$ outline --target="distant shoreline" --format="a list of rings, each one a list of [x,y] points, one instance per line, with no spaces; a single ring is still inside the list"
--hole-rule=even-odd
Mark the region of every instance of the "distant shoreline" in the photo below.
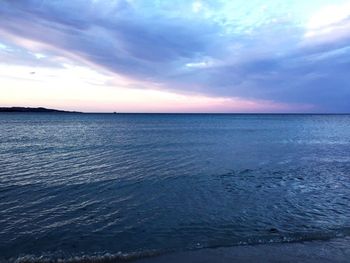
[[[40,107],[35,108],[29,107],[0,107],[0,113],[82,113],[84,112],[71,111],[59,110],[55,109],[51,109]]]
[[[238,112],[234,113],[216,112],[212,113],[208,112],[185,112],[187,113],[181,112],[123,112],[90,112],[70,111],[64,110],[52,109],[41,107],[0,107],[0,113],[64,113],[87,114],[108,114],[131,115],[350,115],[350,113],[311,113],[313,112],[305,113],[285,113],[261,112],[263,113],[255,112]]]

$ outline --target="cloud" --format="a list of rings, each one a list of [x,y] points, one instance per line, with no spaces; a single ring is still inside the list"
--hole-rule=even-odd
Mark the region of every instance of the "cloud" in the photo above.
[[[326,6],[321,8],[311,16],[307,24],[307,29],[310,30],[316,30],[336,25],[349,18],[350,14],[350,3],[345,3],[341,5],[332,5]]]
[[[343,40],[345,39],[349,40],[350,36],[350,2],[344,2],[346,3],[335,5],[328,5],[321,8],[312,15],[309,19],[306,26],[306,31],[304,35],[305,40],[305,44],[326,43],[330,43]]]
[[[223,1],[139,1],[135,0],[101,1],[49,1],[29,0],[27,1],[2,1],[0,5],[0,40],[5,39],[30,51],[28,60],[57,62],[53,57],[65,57],[106,70],[112,74],[122,75],[145,85],[139,85],[147,88],[147,83],[158,83],[160,88],[173,92],[201,94],[206,96],[236,98],[294,105],[296,109],[305,105],[312,105],[321,111],[350,111],[349,81],[346,76],[349,65],[348,22],[348,10],[341,5],[334,7],[342,11],[340,16],[333,15],[315,4],[314,10],[321,10],[309,14],[306,19],[297,16],[300,6],[294,5],[292,9],[286,4],[267,1],[262,7],[254,3]],[[7,61],[19,62],[7,53]],[[46,54],[41,60],[36,54]]]

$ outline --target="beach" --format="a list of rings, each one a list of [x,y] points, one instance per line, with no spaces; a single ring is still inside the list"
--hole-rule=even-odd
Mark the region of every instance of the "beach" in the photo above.
[[[230,263],[234,262],[245,263],[257,262],[262,263],[282,263],[294,263],[298,262],[303,263],[327,263],[331,262],[336,263],[348,263],[350,258],[350,237],[340,238],[325,241],[310,241],[298,243],[283,243],[269,244],[240,246],[197,250],[177,253],[167,254],[161,256],[141,259],[136,261],[138,263],[175,263],[179,262],[186,263]]]

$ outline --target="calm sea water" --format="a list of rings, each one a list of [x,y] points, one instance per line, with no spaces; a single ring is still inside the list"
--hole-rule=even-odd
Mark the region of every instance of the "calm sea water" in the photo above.
[[[12,114],[0,114],[0,261],[25,257],[55,259],[79,256],[93,257],[133,255],[141,256],[149,253],[275,242],[288,242],[325,239],[350,235],[350,116],[346,115],[164,115],[82,114]]]

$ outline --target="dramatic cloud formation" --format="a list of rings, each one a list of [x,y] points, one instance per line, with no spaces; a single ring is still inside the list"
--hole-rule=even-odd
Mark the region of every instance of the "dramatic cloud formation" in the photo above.
[[[34,92],[34,86],[53,84],[45,88],[46,102],[50,97],[50,92],[59,97],[75,94],[83,104],[74,102],[77,107],[99,111],[113,108],[112,104],[116,103],[121,111],[132,111],[131,105],[139,105],[138,111],[229,111],[350,112],[350,81],[349,77],[350,61],[350,2],[342,0],[298,1],[269,1],[177,0],[171,1],[149,0],[102,0],[50,1],[40,0],[4,1],[0,2],[0,82],[3,90],[5,85],[11,87],[1,91],[9,94],[1,104],[16,102],[13,90],[20,93],[21,85],[33,86],[30,92]],[[70,91],[61,86],[67,86],[60,80],[61,88],[55,81],[59,77],[70,81]],[[30,70],[32,74],[19,73],[28,68],[40,68],[40,72]],[[95,90],[88,99],[86,95],[93,85]],[[75,82],[74,75],[86,84]],[[147,106],[151,97],[157,102]],[[23,96],[23,102],[32,98]],[[86,106],[95,99],[92,107]],[[75,73],[71,78],[66,76]]]

